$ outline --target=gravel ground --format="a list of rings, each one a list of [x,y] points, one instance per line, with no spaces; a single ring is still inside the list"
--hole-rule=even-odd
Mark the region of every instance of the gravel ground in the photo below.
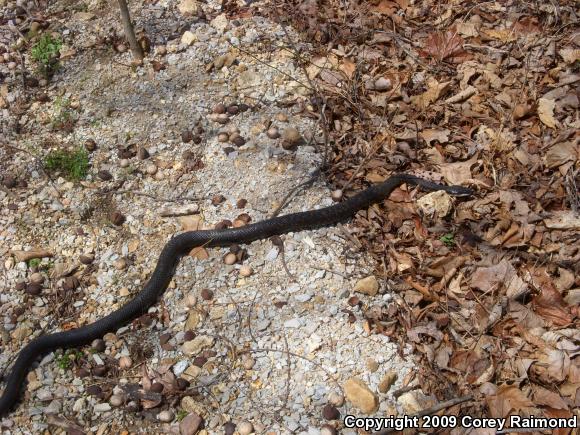
[[[298,112],[308,100],[303,77],[283,43],[284,30],[260,18],[237,20],[236,24],[219,17],[219,6],[211,2],[203,5],[212,22],[185,20],[172,1],[146,6],[136,20],[145,26],[154,48],[142,67],[132,68],[130,54],[87,49],[115,21],[111,12],[88,8],[93,17],[60,23],[67,47],[75,50],[48,86],[49,102],[32,104],[23,123],[31,132],[13,144],[29,153],[0,149],[1,171],[27,183],[0,191],[0,253],[2,257],[0,328],[2,342],[0,367],[7,367],[20,349],[35,336],[92,322],[122,305],[141,289],[154,267],[158,254],[171,235],[185,229],[208,228],[225,219],[258,221],[267,218],[291,189],[308,178],[322,158],[312,146],[303,145],[292,151],[284,150],[281,139],[268,138],[267,128],[296,129],[308,140],[317,126]],[[240,251],[224,249],[202,251],[182,261],[160,305],[150,309],[149,314],[77,353],[47,355],[30,375],[25,397],[15,412],[0,422],[4,433],[40,433],[49,427],[52,434],[74,429],[94,433],[153,432],[194,433],[196,415],[202,416],[207,433],[224,433],[233,421],[239,433],[332,433],[329,426],[340,428],[336,415],[361,414],[349,392],[343,405],[343,387],[355,376],[379,399],[377,414],[397,412],[393,396],[379,392],[379,384],[397,374],[394,390],[412,367],[385,336],[367,334],[357,303],[351,303],[357,281],[370,275],[371,265],[355,251],[341,227],[283,235],[284,255],[270,240],[258,241]],[[89,138],[95,141],[88,178],[77,184],[55,175],[50,181],[39,162],[53,148],[84,144]],[[282,213],[308,210],[332,204],[328,188],[318,181],[295,198]],[[225,126],[213,121],[215,105],[235,103],[252,107],[229,118]],[[37,264],[18,260],[13,251],[44,248],[53,255]],[[53,131],[52,121],[64,111],[77,121],[72,132]],[[376,296],[355,295],[380,307],[393,299],[382,287]],[[241,146],[217,140],[220,132],[237,132],[246,142]],[[197,211],[186,216],[163,216],[163,209],[187,206]],[[206,66],[216,60],[234,63],[219,69]],[[193,34],[191,46],[180,42],[185,30]],[[189,380],[190,386],[177,385],[179,376]],[[166,68],[154,72],[154,60]],[[40,291],[30,284],[41,281]]]

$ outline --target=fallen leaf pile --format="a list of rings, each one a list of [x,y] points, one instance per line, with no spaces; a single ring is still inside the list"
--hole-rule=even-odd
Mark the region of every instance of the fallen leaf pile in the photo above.
[[[392,304],[370,299],[365,305],[365,326],[376,334],[385,334],[402,344],[411,344],[422,366],[416,382],[443,401],[471,393],[478,400],[445,411],[505,418],[509,414],[568,417],[580,405],[579,310],[580,292],[579,135],[580,46],[574,1],[529,4],[518,2],[448,2],[400,0],[344,1],[282,0],[269,15],[303,30],[315,46],[303,69],[320,93],[306,110],[326,121],[331,154],[326,171],[337,187],[347,194],[388,178],[392,172],[411,172],[437,182],[469,186],[478,192],[471,198],[460,201],[440,191],[423,196],[411,188],[398,188],[385,203],[358,214],[352,235],[377,259],[377,272],[396,295]]]

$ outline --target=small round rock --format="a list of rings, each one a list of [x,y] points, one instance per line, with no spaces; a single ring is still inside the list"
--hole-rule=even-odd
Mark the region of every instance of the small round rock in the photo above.
[[[237,256],[236,255],[232,253],[228,253],[224,258],[224,263],[227,265],[231,265],[235,264],[237,260]]]
[[[174,420],[174,413],[170,410],[163,410],[165,411],[161,411],[157,416],[158,420],[162,422],[168,423]]]
[[[109,401],[110,405],[114,406],[112,407],[117,407],[121,406],[124,402],[124,398],[122,395],[118,394],[114,394],[110,397]]]
[[[126,356],[122,356],[119,360],[119,367],[122,369],[127,369],[131,367],[132,365],[132,360],[130,357]]]
[[[279,130],[275,127],[272,127],[268,129],[266,133],[269,138],[272,139],[278,139],[280,136]]]
[[[299,132],[295,127],[288,127],[283,131],[282,136],[283,141],[282,146],[286,150],[295,148],[302,140],[302,137]]]
[[[246,265],[242,265],[239,271],[240,276],[244,277],[248,277],[252,275],[253,274],[253,270],[250,266]]]
[[[222,132],[218,134],[218,142],[223,143],[225,143],[229,141],[229,134],[225,132]]]
[[[320,433],[320,435],[336,435],[337,433],[336,429],[333,426],[329,425],[325,425],[321,428]]]
[[[237,425],[237,430],[240,435],[248,435],[252,433],[254,428],[253,427],[252,423],[251,423],[247,421],[244,421]]]
[[[115,260],[113,264],[116,270],[122,270],[126,269],[127,265],[127,263],[125,259],[123,258],[118,258],[120,259]]]
[[[79,258],[79,261],[83,264],[87,265],[91,264],[94,260],[94,258],[95,258],[93,254],[81,254]]]
[[[344,403],[344,397],[342,394],[335,392],[331,392],[328,397],[328,402],[337,407],[341,407]]]
[[[36,272],[32,274],[31,273],[30,280],[33,283],[39,284],[42,284],[44,280],[44,277],[41,273],[37,272]]]
[[[106,344],[104,340],[100,339],[96,339],[91,343],[91,347],[98,352],[104,352],[106,348]]]
[[[243,364],[245,370],[251,370],[255,365],[255,359],[250,356],[246,356],[248,357],[243,358],[242,364]]]
[[[157,171],[158,169],[156,165],[152,163],[150,164],[148,164],[146,168],[146,172],[151,175],[154,175]]]
[[[336,189],[331,193],[331,197],[334,202],[338,202],[342,199],[343,195],[343,190],[341,189]]]

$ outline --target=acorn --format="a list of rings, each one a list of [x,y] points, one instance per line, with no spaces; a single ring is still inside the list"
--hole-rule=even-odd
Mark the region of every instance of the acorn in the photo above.
[[[111,221],[114,225],[119,226],[123,224],[125,222],[126,218],[123,214],[118,211],[116,211],[112,213],[111,217]]]
[[[226,107],[224,104],[220,103],[213,107],[212,112],[218,114],[224,114],[226,111]]]
[[[192,133],[189,129],[186,129],[181,132],[181,138],[182,142],[187,143],[191,142],[193,138],[193,134]]]
[[[243,146],[246,142],[244,138],[243,137],[238,135],[239,136],[235,136],[233,140],[232,138],[232,142],[235,146],[239,147]]]
[[[92,139],[87,139],[84,144],[85,148],[88,152],[92,152],[95,151],[96,147],[96,142]]]

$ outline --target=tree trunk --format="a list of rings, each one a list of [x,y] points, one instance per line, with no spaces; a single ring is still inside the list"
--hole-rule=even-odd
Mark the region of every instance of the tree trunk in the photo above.
[[[118,0],[119,5],[121,13],[121,17],[124,28],[125,35],[129,43],[133,56],[134,60],[141,61],[143,60],[144,56],[142,48],[138,42],[135,35],[133,25],[130,16],[129,11],[126,0]]]

